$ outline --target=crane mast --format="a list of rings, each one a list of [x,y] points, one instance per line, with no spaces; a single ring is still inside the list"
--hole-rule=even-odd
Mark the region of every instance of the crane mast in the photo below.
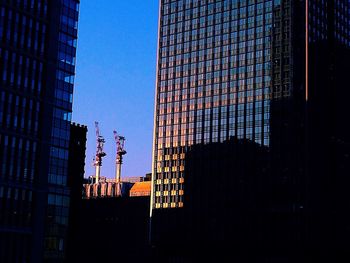
[[[106,156],[106,154],[103,150],[103,148],[105,141],[104,137],[101,135],[100,134],[99,127],[99,123],[97,122],[95,122],[96,138],[96,153],[93,165],[94,165],[96,169],[95,174],[95,183],[98,184],[99,182],[101,166],[102,166],[102,157]]]
[[[127,154],[126,153],[124,146],[125,148],[125,137],[120,135],[115,131],[113,131],[116,144],[116,170],[115,181],[117,185],[117,196],[121,196],[121,166],[123,162],[123,155]]]

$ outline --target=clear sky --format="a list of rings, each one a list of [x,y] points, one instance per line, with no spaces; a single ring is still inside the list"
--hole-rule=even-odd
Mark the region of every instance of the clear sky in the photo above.
[[[113,0],[102,0],[98,1],[82,0],[80,7],[80,13],[77,58],[76,76],[73,106],[73,121],[88,126],[88,135],[85,172],[85,177],[94,174],[92,159],[96,150],[94,120],[99,121],[101,133],[106,138],[105,149],[107,155],[103,160],[101,175],[114,178],[115,170],[115,153],[116,149],[113,134],[114,129],[126,138],[126,149],[127,153],[124,158],[124,163],[122,169],[122,176],[142,176],[151,171],[152,153],[153,119],[156,66],[157,33],[158,17],[158,0],[135,0],[131,1]]]

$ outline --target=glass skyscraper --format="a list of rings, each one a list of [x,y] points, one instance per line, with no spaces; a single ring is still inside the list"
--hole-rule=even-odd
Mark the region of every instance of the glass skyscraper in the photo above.
[[[258,261],[279,262],[317,262],[340,261],[343,256],[348,258],[350,210],[348,189],[350,185],[350,129],[347,124],[350,91],[348,83],[348,62],[350,58],[350,0],[343,0],[161,0],[159,8],[159,29],[157,75],[154,129],[152,204],[151,211],[154,242],[164,254],[170,253],[175,260],[180,253],[172,249],[181,243],[184,257],[192,253],[194,243],[200,248],[194,259],[204,254],[233,256],[237,252],[242,252],[243,263],[249,253],[257,255]],[[260,145],[264,150],[262,156],[255,155],[262,163],[255,177],[242,167],[254,165],[254,152],[246,145]],[[186,242],[184,226],[195,217],[197,233]],[[214,209],[206,214],[202,211],[209,208],[218,208],[233,214],[233,220],[217,216]],[[186,210],[187,198],[186,183],[197,203]],[[226,160],[238,166],[226,170],[221,166]],[[228,232],[237,225],[242,227],[242,234],[239,238],[236,232]],[[259,193],[261,198],[256,206],[244,202],[254,199]],[[232,147],[226,156],[218,150],[224,148],[231,143]],[[221,233],[221,243],[208,239]],[[205,230],[208,235],[206,242],[199,237]],[[247,210],[239,214],[237,208],[243,207]],[[245,234],[255,227],[251,236]],[[247,212],[255,212],[256,219]],[[158,209],[183,207],[183,209]],[[202,147],[197,144],[211,144]],[[304,256],[311,251],[311,257]],[[191,151],[196,157],[191,159]],[[206,219],[212,229],[205,224]],[[253,249],[254,242],[259,245]],[[243,250],[239,251],[238,244]]]
[[[68,153],[76,52],[79,0],[2,0],[0,4],[0,262],[63,262],[65,252],[70,192],[67,183]]]
[[[159,8],[159,28],[154,140],[153,155],[153,185],[152,208],[174,208],[183,206],[184,184],[186,177],[185,173],[185,153],[191,145],[222,142],[232,137],[250,140],[264,146],[279,148],[280,152],[287,151],[298,144],[302,144],[304,139],[296,138],[294,130],[299,132],[305,120],[304,104],[312,94],[311,86],[317,86],[312,79],[312,70],[317,63],[316,58],[312,54],[320,51],[319,46],[323,42],[349,46],[349,1],[240,0],[161,0]],[[291,117],[290,112],[295,112],[295,116]],[[276,112],[275,116],[271,116],[272,111]]]
[[[234,136],[240,139],[249,139],[267,147],[270,142],[271,59],[274,9],[280,5],[280,1],[221,1],[207,0],[199,1],[191,0],[177,1],[163,0],[160,5],[157,90],[155,116],[154,167],[153,208],[182,207],[184,190],[183,185],[185,180],[184,170],[186,149],[193,144],[221,142]]]

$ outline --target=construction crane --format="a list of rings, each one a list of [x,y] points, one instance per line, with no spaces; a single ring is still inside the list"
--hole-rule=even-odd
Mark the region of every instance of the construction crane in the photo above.
[[[97,122],[95,122],[96,136],[96,154],[95,156],[93,165],[96,167],[95,178],[95,183],[98,184],[99,182],[101,166],[102,166],[102,157],[106,156],[106,154],[103,150],[104,142],[105,144],[105,139],[100,134],[99,127],[99,123]]]
[[[118,134],[114,129],[113,134],[114,132],[114,137],[116,144],[116,172],[115,179],[117,190],[117,196],[121,196],[121,167],[123,160],[123,155],[125,155],[127,153],[124,148],[125,146],[125,137],[123,136],[118,135]]]

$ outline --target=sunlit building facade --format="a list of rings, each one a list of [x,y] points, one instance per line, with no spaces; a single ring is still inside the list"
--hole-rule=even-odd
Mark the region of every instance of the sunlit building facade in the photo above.
[[[245,0],[161,0],[159,8],[159,28],[153,159],[153,208],[183,207],[184,184],[186,177],[184,173],[186,152],[191,145],[221,142],[233,137],[251,140],[263,146],[274,147],[277,152],[290,151],[299,152],[293,147],[304,143],[305,138],[301,139],[294,135],[305,127],[304,103],[308,101],[317,84],[312,78],[314,65],[318,65],[316,53],[322,52],[321,43],[333,43],[349,47],[349,1],[337,1]],[[302,162],[302,157],[295,154],[296,161]],[[293,116],[289,112],[296,112]],[[274,116],[270,115],[275,110]]]
[[[280,5],[280,1],[216,1],[212,0],[194,1],[175,1],[165,0],[160,3],[158,62],[155,122],[153,199],[153,208],[183,207],[184,184],[185,179],[184,170],[186,149],[193,144],[198,144],[224,141],[233,136],[242,139],[249,139],[267,147],[270,143],[270,134],[271,64],[272,31],[274,9]]]
[[[37,0],[33,1],[21,0],[0,0],[0,262],[63,262],[65,252],[70,194],[70,190],[67,184],[70,130],[77,36],[79,0]]]
[[[263,0],[162,0],[159,9],[159,33],[155,116],[152,205],[153,239],[160,252],[175,261],[179,258],[191,259],[194,244],[201,248],[192,260],[183,262],[197,262],[202,251],[210,251],[215,256],[225,253],[236,256],[242,252],[242,262],[246,262],[248,253],[257,258],[256,262],[323,262],[348,260],[350,209],[349,203],[350,169],[350,129],[346,121],[349,115],[348,100],[350,93],[348,82],[348,62],[350,58],[350,0],[277,0],[273,1]],[[264,149],[262,156],[255,156],[263,164],[256,166],[251,159],[254,152],[245,146],[237,147],[240,143],[255,144]],[[197,221],[193,227],[199,230],[186,241],[186,226],[194,217]],[[207,208],[219,208],[234,215],[231,219],[225,215],[219,221],[216,212],[204,212]],[[216,248],[209,245],[205,238],[217,245],[217,239],[211,238],[219,233],[222,228],[222,245],[230,244],[226,250],[220,245]],[[241,224],[242,235],[230,234],[228,230]],[[231,143],[234,147],[226,153],[220,151],[220,147]],[[245,203],[259,195],[259,205]],[[254,172],[249,171],[249,162],[255,168],[260,167],[254,178]],[[212,226],[207,235],[201,236],[209,227],[204,223],[206,219]],[[231,168],[225,168],[221,162],[227,159]],[[192,206],[187,201],[194,198],[199,202]],[[191,150],[196,152],[195,163],[191,158]],[[243,191],[231,190],[241,184]],[[220,181],[220,173],[230,180]],[[208,155],[205,148],[212,149],[213,154]],[[188,207],[192,216],[184,216]],[[248,210],[237,213],[238,209],[243,207]],[[183,207],[185,209],[157,209]],[[241,170],[245,161],[247,170]],[[235,200],[236,204],[230,203],[226,200]],[[179,244],[183,245],[180,249],[174,250]],[[251,236],[246,234],[253,229]]]

